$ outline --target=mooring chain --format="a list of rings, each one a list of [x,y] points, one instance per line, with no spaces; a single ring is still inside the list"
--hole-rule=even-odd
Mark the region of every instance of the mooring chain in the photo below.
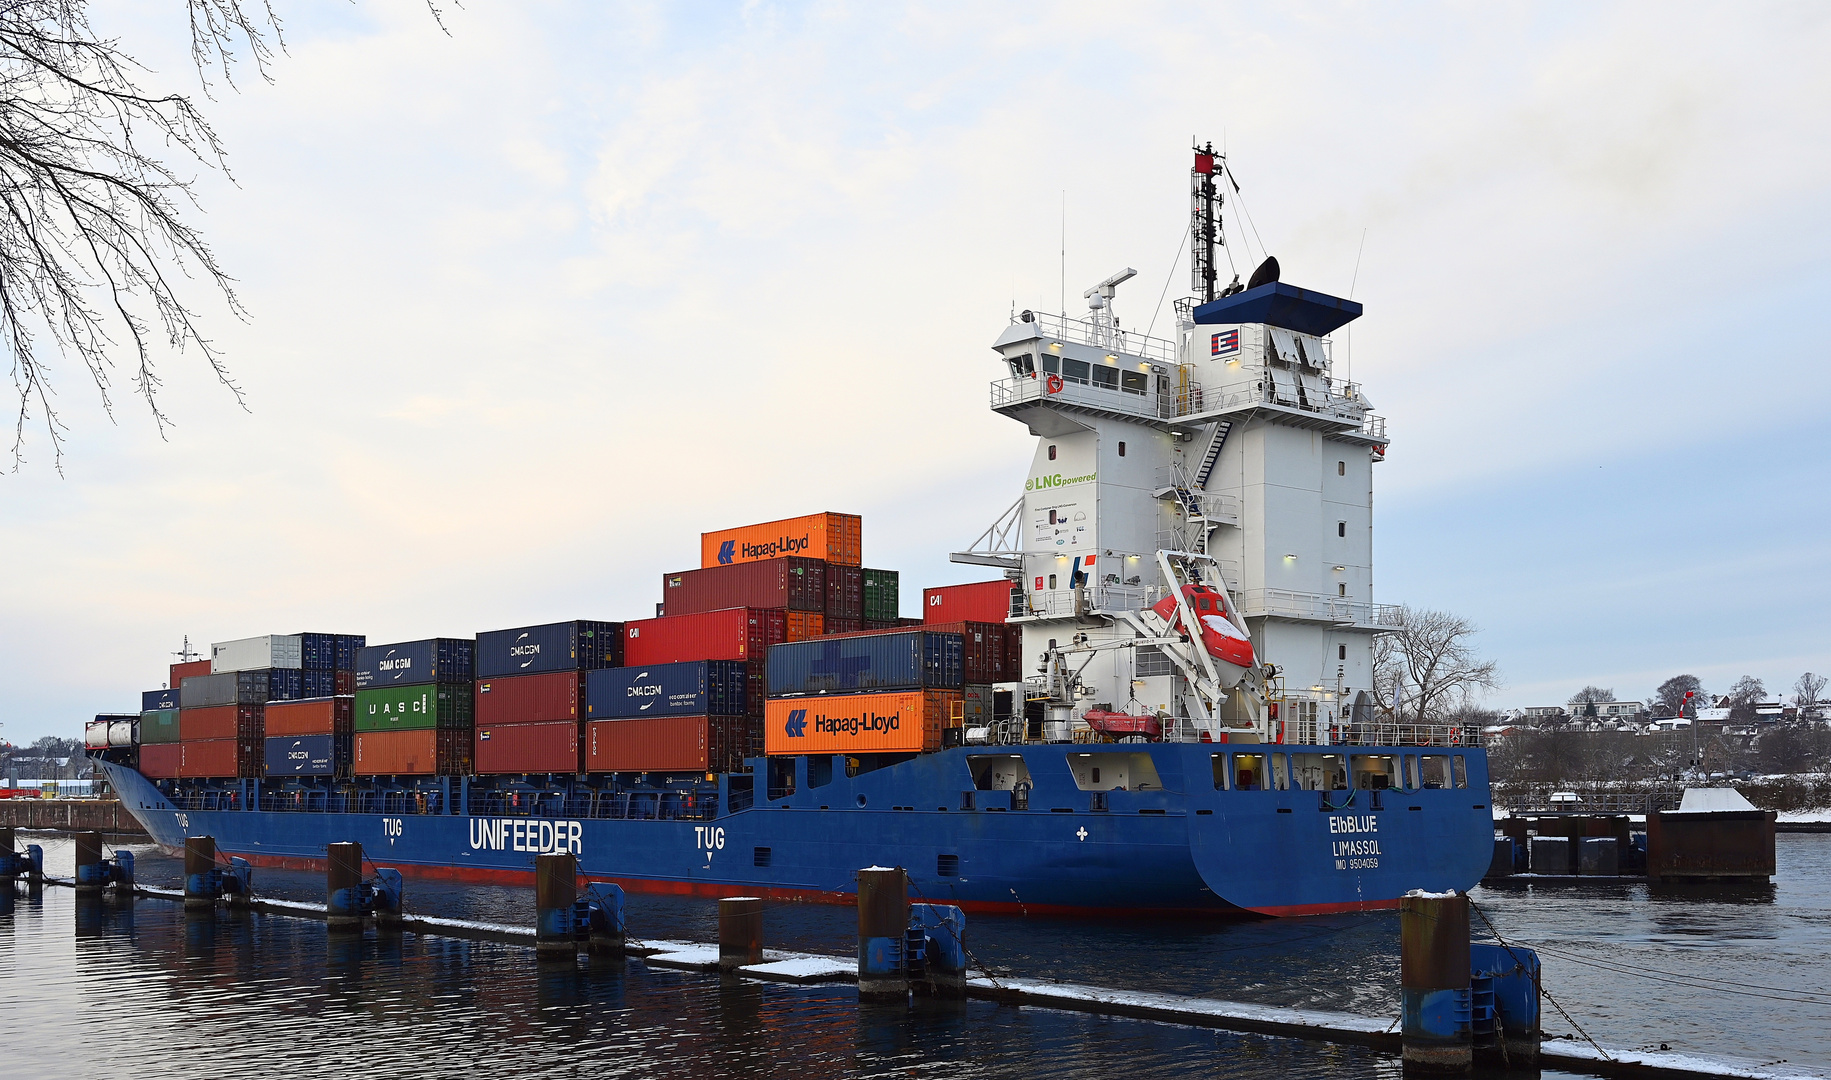
[[[980,961],[965,943],[963,935],[950,930],[963,953],[972,965],[976,965],[985,977],[997,990],[1006,991],[1010,989],[1000,984],[996,976],[987,965]],[[926,895],[912,876],[906,876],[909,885],[925,903],[933,903]]]
[[[1544,985],[1541,977],[1539,988],[1539,992],[1578,1033],[1606,1060],[1614,1060],[1605,1049],[1601,1047],[1555,998]],[[1524,966],[1519,956],[1505,940],[1485,911],[1468,896],[1469,907],[1480,916],[1483,922],[1515,963]]]

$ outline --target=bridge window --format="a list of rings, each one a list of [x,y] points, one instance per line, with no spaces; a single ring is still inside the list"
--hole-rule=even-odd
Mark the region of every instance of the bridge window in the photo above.
[[[1102,366],[1092,368],[1092,380],[1094,385],[1108,389],[1114,389],[1118,388],[1120,372],[1116,368]]]
[[[1032,354],[1025,353],[1008,358],[1008,363],[1014,376],[1020,377],[1033,375],[1035,370]]]
[[[1044,353],[1042,356],[1042,365],[1043,371],[1047,374],[1052,374],[1059,373],[1059,359],[1054,353]]]
[[[1145,395],[1148,391],[1149,382],[1147,373],[1141,372],[1126,371],[1121,373],[1120,382],[1120,387],[1123,391],[1140,395]]]
[[[1062,375],[1066,380],[1079,383],[1084,385],[1090,382],[1091,365],[1085,361],[1064,358],[1062,363],[1063,367]]]

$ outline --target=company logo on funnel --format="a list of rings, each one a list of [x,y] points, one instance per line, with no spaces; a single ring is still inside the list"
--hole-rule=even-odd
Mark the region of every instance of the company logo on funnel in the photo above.
[[[735,540],[726,540],[721,544],[718,554],[718,562],[722,565],[730,565],[734,560],[734,556]]]
[[[785,727],[786,735],[791,738],[800,738],[805,737],[806,719],[807,709],[797,709],[790,711]]]

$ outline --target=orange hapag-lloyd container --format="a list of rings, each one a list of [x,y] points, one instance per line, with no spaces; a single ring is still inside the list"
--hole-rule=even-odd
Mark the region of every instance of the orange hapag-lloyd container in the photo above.
[[[768,700],[765,719],[765,750],[769,756],[812,753],[913,752],[940,750],[943,729],[959,724],[963,694],[956,690],[912,690],[889,693],[809,696]]]
[[[834,564],[854,567],[862,565],[861,518],[857,515],[827,512],[702,534],[702,568],[793,556],[820,559]]]

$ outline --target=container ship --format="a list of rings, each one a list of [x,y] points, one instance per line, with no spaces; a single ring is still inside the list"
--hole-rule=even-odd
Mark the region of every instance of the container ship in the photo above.
[[[360,841],[373,861],[412,874],[476,881],[529,882],[537,853],[574,851],[583,875],[639,891],[851,902],[858,867],[902,865],[920,899],[1022,914],[1299,915],[1392,907],[1406,891],[1471,888],[1492,857],[1488,764],[1474,729],[1398,723],[1373,700],[1373,641],[1397,623],[1371,592],[1371,474],[1389,446],[1385,426],[1358,384],[1336,375],[1331,334],[1363,313],[1359,303],[1283,283],[1275,259],[1221,287],[1225,158],[1202,147],[1190,173],[1193,295],[1176,303],[1173,338],[1123,330],[1113,307],[1129,268],[1086,290],[1085,317],[1017,311],[993,342],[992,410],[1026,426],[1037,442],[1017,500],[953,559],[990,579],[922,591],[921,618],[903,617],[898,573],[864,567],[861,519],[835,512],[704,533],[697,567],[663,575],[655,618],[563,622],[388,644],[334,632],[267,635],[212,644],[210,656],[176,663],[136,713],[103,714],[88,726],[91,753],[126,806],[165,849],[198,834],[258,866],[321,867],[328,843]]]

